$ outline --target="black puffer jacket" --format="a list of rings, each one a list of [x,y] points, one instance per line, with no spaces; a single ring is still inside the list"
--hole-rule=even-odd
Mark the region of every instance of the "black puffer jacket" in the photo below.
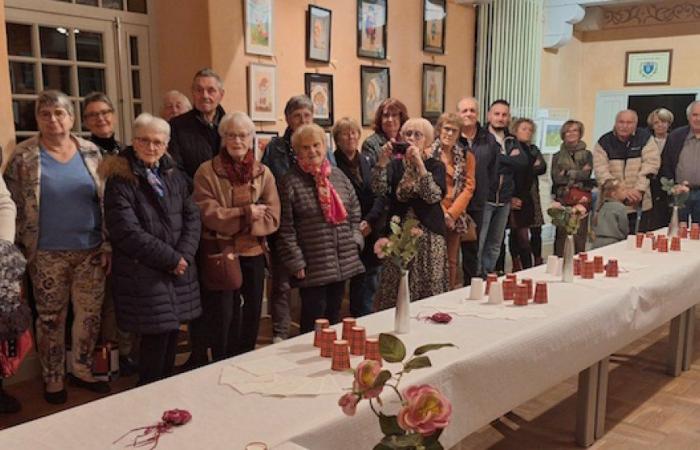
[[[472,212],[482,211],[489,197],[489,189],[492,178],[497,177],[497,166],[500,147],[493,135],[484,127],[477,123],[477,133],[471,145],[466,138],[460,136],[460,143],[467,149],[474,154],[476,163],[475,172],[476,185],[472,199],[469,203],[467,211]]]
[[[136,162],[133,150],[130,146],[118,156],[107,157],[100,166],[99,174],[107,179],[104,204],[106,224],[113,250],[112,265],[112,291],[119,328],[123,330],[143,334],[155,334],[176,330],[181,322],[192,320],[201,314],[201,309],[195,259],[201,228],[199,209],[190,198],[186,179],[167,155],[160,159],[160,175],[165,188],[165,197],[159,197],[147,181],[145,168]],[[171,273],[183,256],[189,265],[182,277]]]
[[[171,129],[171,138],[168,147],[168,151],[175,161],[178,167],[188,175],[190,185],[197,170],[202,163],[210,160],[219,152],[221,145],[221,139],[218,132],[218,126],[225,113],[222,107],[218,105],[214,121],[211,125],[203,118],[202,113],[195,109],[175,117],[170,121]]]

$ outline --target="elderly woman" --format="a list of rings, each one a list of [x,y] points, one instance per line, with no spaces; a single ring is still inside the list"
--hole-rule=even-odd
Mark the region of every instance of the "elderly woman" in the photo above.
[[[279,226],[280,204],[274,177],[268,168],[255,160],[253,145],[255,134],[255,125],[245,113],[235,112],[222,117],[219,127],[223,147],[218,155],[201,165],[194,177],[194,200],[200,208],[203,227],[200,255],[203,259],[227,246],[239,257],[243,283],[237,291],[210,291],[203,288],[203,307],[209,311],[214,327],[211,331],[212,358],[219,360],[255,349],[261,312],[265,266],[265,237],[276,231]]]
[[[164,120],[169,121],[173,118],[192,110],[192,104],[186,95],[179,91],[175,90],[172,90],[165,93],[162,100],[161,111],[161,116]]]
[[[427,120],[420,118],[407,120],[401,129],[400,135],[409,145],[403,158],[393,157],[395,141],[388,142],[383,148],[376,166],[373,170],[373,189],[377,195],[386,195],[388,199],[388,212],[390,217],[396,216],[403,220],[410,218],[416,218],[423,233],[418,241],[417,254],[411,265],[409,277],[409,289],[413,301],[443,293],[448,289],[446,236],[447,228],[441,203],[446,194],[446,170],[443,162],[430,156],[433,139],[433,127]],[[398,267],[389,261],[384,264],[375,304],[379,310],[394,307],[401,275]]]
[[[445,165],[446,173],[446,194],[441,203],[444,213],[444,218],[446,229],[446,239],[448,263],[448,281],[450,290],[461,287],[458,280],[458,261],[462,240],[466,242],[467,234],[473,233],[476,238],[476,229],[468,230],[470,223],[474,229],[476,225],[469,221],[466,212],[475,190],[475,171],[476,161],[473,153],[466,150],[458,140],[463,121],[460,116],[454,113],[443,113],[439,118],[435,127],[438,136],[432,145],[432,156],[441,161]],[[465,273],[464,282],[469,275]]]
[[[595,183],[591,178],[593,159],[591,151],[586,149],[586,144],[582,139],[584,132],[584,125],[578,120],[567,120],[560,129],[560,136],[562,140],[560,151],[554,154],[551,162],[552,191],[556,200],[562,204],[573,205],[585,198],[590,201],[592,188]],[[588,220],[584,219],[581,223],[577,233],[574,237],[575,252],[577,253],[585,251],[588,231]],[[554,252],[558,256],[563,256],[564,246],[566,239],[566,232],[562,227],[556,228]],[[591,206],[589,202],[586,206],[590,210]]]
[[[664,108],[658,108],[650,113],[647,118],[647,124],[653,135],[658,148],[662,151],[674,120],[674,116],[672,112]]]
[[[291,143],[296,155],[296,163],[283,178],[280,185],[280,196],[282,207],[282,216],[277,242],[280,259],[291,276],[292,284],[298,286],[302,304],[300,328],[302,333],[313,331],[315,319],[326,318],[332,323],[337,323],[346,281],[365,270],[359,256],[364,240],[360,231],[361,209],[352,184],[342,171],[328,163],[324,129],[314,124],[300,126],[293,134]]]
[[[114,107],[110,99],[103,92],[94,92],[85,97],[83,104],[83,122],[90,132],[90,140],[98,146],[103,155],[108,154],[118,154],[123,147],[121,143],[115,139],[115,120]]]
[[[361,257],[366,271],[351,278],[349,291],[350,305],[350,314],[354,317],[359,317],[371,313],[373,309],[373,300],[378,284],[380,262],[373,250],[374,244],[384,230],[386,218],[385,205],[385,198],[374,194],[371,187],[371,169],[369,157],[359,152],[359,140],[361,132],[359,125],[352,119],[345,117],[336,122],[332,131],[337,150],[334,152],[338,167],[351,181],[360,204],[362,220],[360,224],[360,231],[365,238],[365,244]]]
[[[380,103],[374,117],[374,129],[375,133],[369,136],[362,144],[362,154],[368,156],[372,167],[376,164],[383,147],[388,142],[393,139],[398,139],[398,134],[402,126],[408,119],[408,114],[406,106],[399,100],[392,98],[388,98]]]
[[[650,188],[653,205],[652,205],[650,229],[656,229],[667,226],[669,224],[671,212],[667,193],[661,189],[660,175],[656,175],[650,181]],[[673,113],[667,109],[663,108],[657,108],[648,115],[647,122],[649,128],[652,132],[654,139],[661,153],[663,152],[666,141],[671,129],[674,118]]]
[[[112,291],[119,329],[141,335],[138,371],[140,385],[159,380],[170,375],[174,365],[179,324],[197,318],[201,313],[195,258],[200,236],[200,218],[198,208],[190,198],[187,180],[184,174],[178,170],[166,150],[170,135],[170,126],[162,119],[143,112],[133,123],[133,146],[122,151],[119,156],[109,156],[100,167],[100,174],[107,179],[105,191],[105,218],[109,234],[114,246],[112,274]]]
[[[37,97],[35,111],[39,132],[37,136],[22,142],[16,148],[5,175],[7,185],[17,206],[17,224],[16,243],[28,261],[28,269],[32,283],[38,316],[36,323],[36,340],[45,384],[43,397],[50,403],[58,404],[66,402],[67,396],[64,386],[65,364],[65,334],[66,316],[71,301],[74,315],[71,337],[73,374],[68,376],[71,384],[100,393],[108,393],[111,388],[104,382],[95,380],[91,372],[93,352],[100,328],[100,313],[104,296],[105,272],[109,269],[110,249],[102,234],[103,219],[100,207],[103,187],[96,171],[101,159],[100,151],[94,144],[70,134],[74,124],[73,102],[64,94],[57,91],[43,91]]]

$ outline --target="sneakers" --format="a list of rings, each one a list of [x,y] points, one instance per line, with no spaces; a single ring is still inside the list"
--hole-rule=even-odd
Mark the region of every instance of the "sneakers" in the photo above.
[[[96,393],[103,394],[107,394],[111,392],[109,384],[103,381],[93,381],[91,382],[85,381],[77,377],[72,374],[68,374],[67,378],[68,378],[69,383],[73,386],[85,389]]]

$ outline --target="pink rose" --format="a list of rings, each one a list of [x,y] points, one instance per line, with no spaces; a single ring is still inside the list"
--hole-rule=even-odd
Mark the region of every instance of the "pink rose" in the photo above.
[[[419,237],[423,235],[423,231],[419,228],[418,227],[414,227],[410,230],[411,236],[415,237]]]
[[[361,393],[364,398],[374,398],[379,396],[383,389],[383,386],[372,389],[376,379],[381,370],[381,365],[378,361],[372,360],[364,360],[359,364],[355,370],[354,391]]]
[[[398,424],[403,430],[417,432],[425,436],[431,435],[438,430],[444,428],[448,425],[452,410],[451,404],[448,399],[444,396],[435,388],[429,385],[418,385],[410,387],[404,391],[404,404],[398,414]]]
[[[383,237],[377,240],[374,245],[374,252],[377,256],[377,257],[381,259],[385,257],[386,256],[385,252],[385,248],[390,242],[388,238]]]
[[[341,408],[344,414],[351,416],[355,415],[357,405],[360,399],[356,394],[352,393],[346,393],[338,399],[338,404]]]
[[[586,216],[587,210],[583,205],[579,204],[576,205],[572,207],[573,213],[582,217]]]

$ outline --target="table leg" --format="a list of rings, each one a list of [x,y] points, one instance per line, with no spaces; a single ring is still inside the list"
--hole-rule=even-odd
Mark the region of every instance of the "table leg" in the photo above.
[[[683,365],[683,359],[686,336],[687,336],[687,315],[685,311],[671,320],[669,336],[670,352],[667,367],[667,374],[676,377],[680,375]]]
[[[584,447],[589,447],[594,443],[595,439],[596,417],[596,408],[598,392],[599,363],[597,361],[595,364],[579,373],[578,384],[576,415],[576,431],[575,436],[577,445]]]
[[[687,371],[689,370],[692,363],[693,351],[695,320],[695,306],[693,306],[686,311],[686,330],[684,342],[684,346],[682,370]]]
[[[605,431],[606,404],[607,400],[608,378],[609,360],[608,356],[599,362],[598,367],[597,403],[596,407],[595,440],[600,439],[603,435]]]

